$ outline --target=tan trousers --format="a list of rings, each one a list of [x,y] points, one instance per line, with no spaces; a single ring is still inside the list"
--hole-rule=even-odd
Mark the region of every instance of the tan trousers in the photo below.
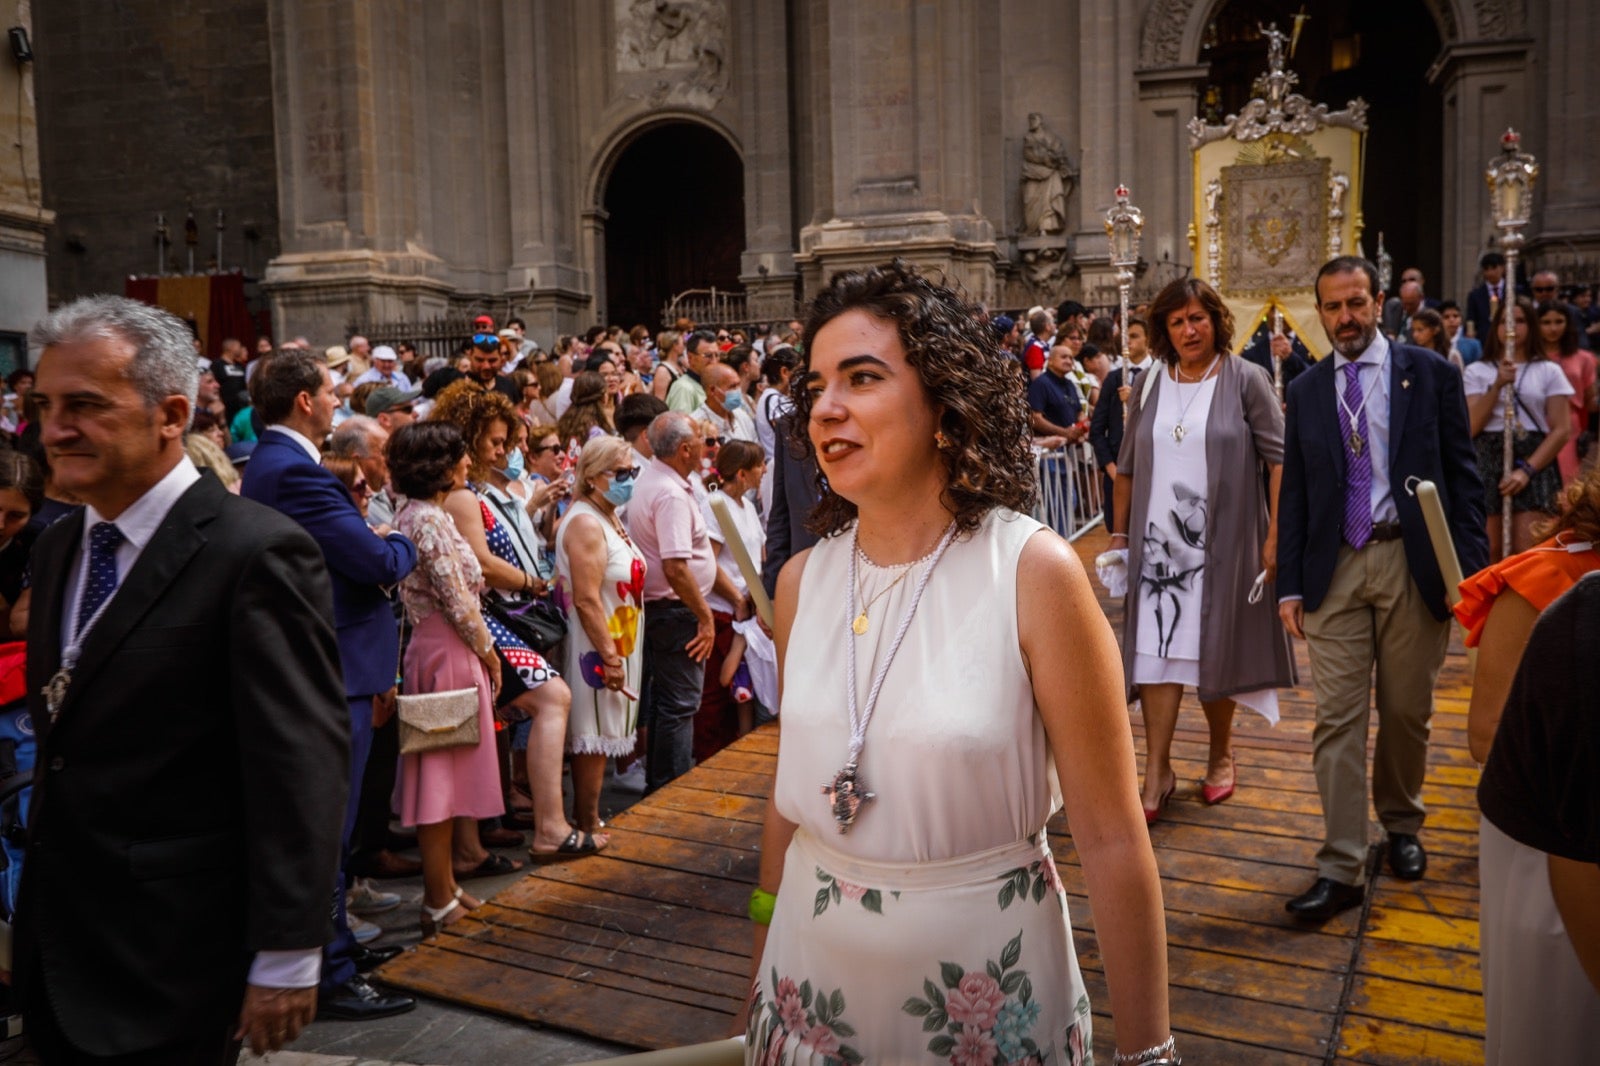
[[[1426,607],[1407,567],[1402,540],[1370,544],[1359,552],[1343,545],[1325,600],[1304,618],[1317,711],[1313,740],[1314,766],[1325,818],[1325,841],[1317,856],[1319,875],[1353,886],[1365,880],[1367,846],[1366,753],[1373,667],[1375,663],[1378,728],[1373,765],[1372,798],[1380,823],[1390,833],[1417,834],[1426,815],[1421,798],[1435,682],[1448,644],[1449,622],[1436,620]]]

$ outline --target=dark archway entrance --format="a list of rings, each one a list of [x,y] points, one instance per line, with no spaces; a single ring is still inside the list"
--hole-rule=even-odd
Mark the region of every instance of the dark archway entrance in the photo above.
[[[662,305],[676,293],[693,288],[739,289],[740,258],[745,246],[743,165],[735,149],[718,132],[696,123],[674,122],[653,127],[640,134],[620,153],[606,185],[601,203],[608,215],[605,224],[606,321],[628,327],[641,323],[655,329],[664,327],[659,320]]]
[[[1236,113],[1250,99],[1252,80],[1266,69],[1266,50],[1257,26],[1275,21],[1287,33],[1302,7],[1310,16],[1289,66],[1300,76],[1299,90],[1313,101],[1338,108],[1358,96],[1370,105],[1362,206],[1365,225],[1362,242],[1369,256],[1375,255],[1380,231],[1398,272],[1406,266],[1418,265],[1429,279],[1429,295],[1441,295],[1443,154],[1443,111],[1440,91],[1425,77],[1429,65],[1442,49],[1438,24],[1420,0],[1351,4],[1341,0],[1228,0],[1205,31],[1200,60],[1211,65],[1210,86],[1216,94],[1204,102],[1226,114]]]

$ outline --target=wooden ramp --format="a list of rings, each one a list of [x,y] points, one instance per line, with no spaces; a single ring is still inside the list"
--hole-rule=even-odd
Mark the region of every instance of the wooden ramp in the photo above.
[[[1477,960],[1476,769],[1466,751],[1467,667],[1457,643],[1441,677],[1426,786],[1428,873],[1422,882],[1399,882],[1383,871],[1373,878],[1366,903],[1313,931],[1294,926],[1282,904],[1308,886],[1323,824],[1309,755],[1313,710],[1308,689],[1281,693],[1283,721],[1275,728],[1241,710],[1235,729],[1240,789],[1227,803],[1208,809],[1197,796],[1207,752],[1204,720],[1193,701],[1186,702],[1173,749],[1180,790],[1151,834],[1162,875],[1170,949],[1172,1018],[1186,1060],[1197,1064],[1481,1063],[1483,1016]],[[535,871],[450,931],[382,967],[382,980],[423,994],[640,1048],[679,1047],[730,1035],[747,993],[749,934],[745,905],[757,871],[760,824],[777,748],[775,727],[761,729],[612,820],[612,843],[604,855]],[[1114,1029],[1081,868],[1064,822],[1059,816],[1050,826],[1094,1012],[1097,1061],[1110,1062]],[[1087,563],[1105,546],[1099,532],[1077,544]],[[1120,605],[1103,604],[1120,628]],[[1142,751],[1142,722],[1134,715],[1134,730]],[[1300,646],[1302,680],[1310,675]]]

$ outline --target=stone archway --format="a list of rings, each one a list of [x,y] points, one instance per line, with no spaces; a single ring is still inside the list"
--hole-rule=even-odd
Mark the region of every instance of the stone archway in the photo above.
[[[597,291],[596,320],[630,326],[639,323],[658,330],[661,305],[674,294],[690,288],[740,289],[741,255],[745,248],[744,164],[732,139],[721,130],[686,117],[662,116],[620,135],[604,154],[590,189],[589,225]]]
[[[1439,187],[1425,191],[1437,195],[1440,271],[1429,287],[1433,293],[1464,293],[1474,280],[1477,256],[1484,246],[1488,205],[1479,175],[1506,125],[1529,126],[1533,117],[1526,112],[1532,75],[1525,0],[1418,0],[1435,23],[1442,46],[1426,75],[1443,100],[1443,115],[1438,130],[1442,171]],[[1169,164],[1176,169],[1177,179],[1156,184],[1156,216],[1170,213],[1173,226],[1181,233],[1191,214],[1186,140],[1181,127],[1198,110],[1199,91],[1210,71],[1201,51],[1208,25],[1231,0],[1152,0],[1140,24],[1137,73],[1144,138],[1156,148],[1156,174]],[[1285,23],[1299,5],[1284,1],[1278,21]]]

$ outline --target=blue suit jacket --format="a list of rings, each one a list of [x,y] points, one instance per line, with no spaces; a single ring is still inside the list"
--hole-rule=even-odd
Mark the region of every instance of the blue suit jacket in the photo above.
[[[379,539],[366,524],[349,494],[337,477],[317,463],[292,439],[278,432],[265,432],[244,471],[241,495],[276,509],[300,524],[320,546],[331,577],[336,627],[346,695],[353,698],[385,692],[394,685],[398,662],[397,623],[383,587],[395,585],[416,566],[416,547],[398,532]]]
[[[1485,531],[1484,494],[1472,446],[1461,374],[1446,360],[1429,350],[1391,342],[1390,385],[1389,482],[1401,525],[1408,568],[1432,614],[1442,620],[1449,617],[1442,574],[1433,553],[1419,501],[1407,491],[1406,482],[1413,477],[1436,483],[1463,573],[1470,575],[1488,564],[1488,546]],[[1299,376],[1288,388],[1278,547],[1278,596],[1302,596],[1307,612],[1319,608],[1331,583],[1341,544],[1346,470],[1335,396],[1335,360],[1330,355]]]

